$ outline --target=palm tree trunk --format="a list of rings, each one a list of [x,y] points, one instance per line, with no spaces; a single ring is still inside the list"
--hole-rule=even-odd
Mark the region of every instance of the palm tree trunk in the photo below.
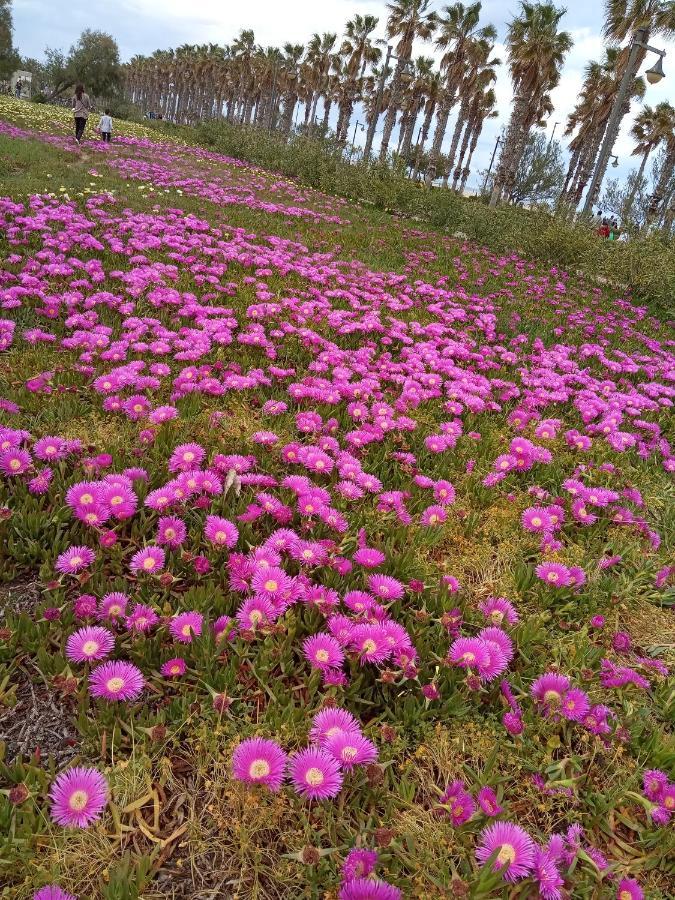
[[[468,148],[469,142],[475,129],[472,126],[472,120],[468,120],[465,126],[459,156],[453,177],[453,190],[457,190],[458,184],[462,174],[462,165]]]
[[[623,218],[628,219],[631,213],[637,191],[641,184],[648,157],[653,147],[649,146],[642,157],[641,163],[630,192],[625,202],[624,207]]]
[[[650,200],[647,216],[647,222],[652,223],[656,218],[662,206],[663,201],[667,199],[668,188],[675,171],[675,139],[671,139],[668,143],[666,157],[663,164],[658,181]]]
[[[573,151],[561,193],[561,197],[567,193],[570,184],[577,167],[581,153],[581,145]]]
[[[325,135],[328,127],[328,123],[333,100],[329,98],[324,98],[324,106],[322,126],[322,130]]]
[[[284,98],[284,109],[280,124],[280,129],[283,134],[287,136],[290,134],[293,122],[294,113],[297,103],[297,94],[291,93]]]
[[[521,139],[521,135],[524,130],[527,113],[527,98],[520,93],[515,99],[504,145],[501,152],[489,203],[490,207],[495,207],[505,191],[512,172],[514,172],[517,165],[516,157]]]
[[[345,113],[345,101],[343,97],[338,104],[338,118],[336,126],[336,138],[338,142],[342,142],[342,136],[344,127]]]
[[[482,120],[474,127],[469,148],[468,156],[462,174],[461,182],[459,186],[459,193],[463,193],[470,173],[470,168],[473,155],[477,145],[478,140],[482,130]]]
[[[610,156],[608,155],[604,162],[604,166],[600,171],[593,195],[589,198],[591,206],[595,204],[598,199],[600,190],[606,173],[607,166],[609,163]],[[630,99],[623,106],[621,110],[622,117],[625,117],[630,111]],[[606,130],[607,126],[607,122],[603,122],[603,130]],[[614,145],[613,143],[610,149],[610,155]]]
[[[430,130],[431,122],[436,106],[436,102],[430,99],[427,102],[422,128],[417,148],[414,168],[413,173],[413,178],[416,179],[419,172],[419,168],[422,155],[424,151],[424,147]]]
[[[395,123],[400,102],[401,86],[403,71],[409,60],[409,57],[399,56],[392,80],[389,103],[387,108],[379,154],[381,159],[386,158],[389,144]]]
[[[409,117],[409,112],[403,112],[399,121],[399,130],[397,147],[396,152],[397,155],[400,155],[402,145],[408,125]]]
[[[310,133],[312,132],[314,127],[316,114],[316,110],[318,102],[320,96],[320,92],[316,91],[313,95],[313,99],[309,119],[309,129]]]
[[[409,115],[403,137],[403,140],[400,146],[400,154],[406,159],[409,157],[413,138],[417,120],[417,109],[414,109]]]
[[[576,208],[580,201],[587,183],[590,179],[595,166],[597,157],[604,134],[604,125],[598,128],[589,143],[588,149],[581,160],[571,192],[571,199],[572,207]]]
[[[530,104],[526,104],[525,118],[515,133],[512,147],[509,158],[509,164],[505,172],[503,183],[503,195],[510,200],[513,192],[517,176],[517,171],[525,149],[531,128],[538,117],[531,111],[538,107],[540,102],[535,98],[531,98]]]
[[[428,188],[436,177],[438,160],[440,156],[441,149],[447,127],[450,111],[454,103],[454,97],[452,94],[444,98],[438,111],[435,131],[432,145],[429,156],[429,163],[425,177],[425,182]]]
[[[448,159],[444,179],[444,186],[447,186],[450,172],[453,166],[461,133],[466,119],[466,103],[463,101],[460,106],[448,155]]]
[[[671,193],[665,202],[665,214],[664,214],[662,226],[668,234],[671,234],[673,228],[673,224],[675,220],[675,194]]]

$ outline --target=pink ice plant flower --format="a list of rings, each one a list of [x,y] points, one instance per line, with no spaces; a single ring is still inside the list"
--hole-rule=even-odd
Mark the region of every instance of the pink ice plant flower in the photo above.
[[[137,699],[141,694],[145,685],[145,680],[140,670],[134,664],[124,661],[109,661],[100,664],[92,670],[89,676],[89,689],[92,697],[109,701],[132,701]]]
[[[232,771],[234,779],[248,784],[257,785],[263,785],[276,794],[280,789],[287,769],[287,755],[277,743],[271,740],[260,738],[250,738],[243,741],[235,748],[232,759]]]
[[[343,778],[340,764],[330,752],[316,747],[310,747],[295,754],[290,760],[289,771],[292,783],[297,793],[311,800],[325,800],[335,797],[341,790]]]
[[[66,657],[72,662],[85,662],[104,659],[111,653],[115,645],[115,636],[107,629],[100,626],[89,626],[80,629],[69,636],[66,645]]]
[[[202,633],[203,621],[203,615],[195,611],[188,611],[175,615],[172,619],[169,626],[170,633],[174,639],[182,643],[190,643]]]
[[[108,785],[104,776],[96,769],[84,767],[74,767],[63,772],[57,776],[50,789],[51,809],[51,816],[56,823],[65,827],[85,828],[100,818],[108,800]]]
[[[531,838],[524,829],[513,823],[506,821],[500,821],[488,826],[479,834],[479,841],[476,851],[476,858],[480,864],[485,864],[491,855],[496,851],[496,857],[493,863],[493,868],[502,872],[506,881],[515,882],[528,876],[534,867],[535,859],[535,845]]]
[[[132,557],[129,566],[132,573],[137,574],[156,574],[163,570],[165,562],[165,551],[160,547],[147,547],[136,552]]]
[[[91,566],[95,559],[95,553],[90,548],[82,546],[75,546],[70,548],[59,556],[56,562],[56,570],[63,574],[76,574],[82,570]]]

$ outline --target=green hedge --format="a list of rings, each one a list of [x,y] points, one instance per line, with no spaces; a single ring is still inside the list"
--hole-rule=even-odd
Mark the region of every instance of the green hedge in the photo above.
[[[628,287],[636,299],[649,305],[652,312],[663,317],[675,315],[675,242],[664,235],[639,236],[624,244],[602,240],[587,225],[566,223],[546,212],[505,205],[493,210],[481,199],[463,197],[442,187],[427,190],[387,165],[347,164],[340,148],[329,140],[320,141],[297,135],[285,142],[263,130],[232,125],[220,121],[199,124],[193,128],[179,129],[182,137],[230,156],[248,161],[329,194],[372,205],[377,208],[416,218],[436,228],[462,233],[497,252],[515,252],[572,271],[581,271],[590,277],[616,285],[619,292]]]

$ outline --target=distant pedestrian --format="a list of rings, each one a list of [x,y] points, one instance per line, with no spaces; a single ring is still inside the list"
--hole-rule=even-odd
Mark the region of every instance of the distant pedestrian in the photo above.
[[[111,139],[113,127],[112,119],[110,114],[110,110],[106,109],[100,119],[99,126],[101,137],[104,142],[111,142]]]
[[[73,112],[75,124],[75,138],[78,144],[80,143],[84,132],[87,120],[92,108],[91,100],[85,92],[82,84],[77,84],[72,103]]]
[[[23,85],[22,81],[20,79],[16,81],[15,88],[15,95],[17,99],[21,99]]]

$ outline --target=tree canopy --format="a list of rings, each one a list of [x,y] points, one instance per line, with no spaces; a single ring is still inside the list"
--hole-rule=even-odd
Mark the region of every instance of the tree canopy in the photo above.
[[[17,67],[19,59],[16,51],[13,45],[13,27],[11,7],[11,0],[0,0],[0,78],[7,78]]]
[[[545,133],[538,130],[529,137],[517,168],[512,188],[508,199],[512,202],[530,205],[553,202],[557,199],[562,188],[565,176],[564,157],[561,145],[558,141],[549,141]],[[487,189],[491,191],[493,176],[488,180]]]
[[[50,98],[57,97],[80,82],[84,84],[88,92],[95,96],[110,96],[115,94],[121,86],[122,74],[118,45],[112,36],[104,32],[87,29],[82,32],[77,43],[72,46],[66,57],[62,51],[51,49],[46,50],[46,74],[51,86]]]

